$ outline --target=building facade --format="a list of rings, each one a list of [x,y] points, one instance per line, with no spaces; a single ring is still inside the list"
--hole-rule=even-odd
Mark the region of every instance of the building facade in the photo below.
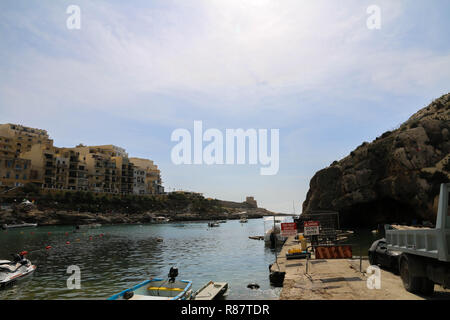
[[[139,171],[143,171],[145,173],[144,180],[145,187],[146,191],[146,194],[164,194],[164,188],[162,185],[162,183],[160,171],[153,161],[151,160],[139,158],[130,158],[130,160],[136,167]],[[137,180],[137,176],[135,176],[135,180]]]
[[[13,124],[0,124],[0,189],[6,189],[32,183],[42,188],[81,191],[89,191],[101,193],[146,195],[163,193],[164,191],[159,170],[152,160],[136,158],[129,158],[125,149],[114,145],[87,146],[81,145],[71,148],[60,148],[53,146],[53,141],[49,137],[47,131]]]

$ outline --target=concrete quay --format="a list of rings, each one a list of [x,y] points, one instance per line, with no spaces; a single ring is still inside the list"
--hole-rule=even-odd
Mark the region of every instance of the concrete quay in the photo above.
[[[313,253],[307,264],[307,259],[286,259],[286,254],[290,248],[299,247],[299,242],[292,236],[287,239],[274,263],[270,266],[271,278],[274,282],[279,281],[282,286],[279,300],[419,300],[430,299],[437,300],[442,299],[446,300],[450,299],[450,290],[444,289],[436,284],[434,295],[430,297],[422,296],[410,293],[404,289],[401,278],[392,272],[380,269],[380,289],[370,289],[368,285],[368,279],[371,275],[366,273],[369,263],[367,259],[357,257],[353,259],[324,259],[316,260]]]

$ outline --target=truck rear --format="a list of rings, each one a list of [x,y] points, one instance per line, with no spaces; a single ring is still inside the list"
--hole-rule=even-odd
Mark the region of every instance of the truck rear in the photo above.
[[[440,191],[437,219],[435,228],[428,228],[408,230],[393,230],[390,226],[386,225],[386,243],[389,250],[402,252],[399,261],[399,269],[402,280],[405,287],[410,292],[428,295],[434,293],[434,284],[439,284],[446,288],[450,288],[450,222],[449,199],[450,183],[445,184],[441,184]]]

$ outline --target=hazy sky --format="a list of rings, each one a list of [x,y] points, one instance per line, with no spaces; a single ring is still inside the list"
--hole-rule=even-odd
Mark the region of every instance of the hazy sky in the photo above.
[[[131,156],[150,158],[160,167],[165,187],[203,192],[207,196],[242,202],[248,194],[254,196],[261,206],[275,211],[292,212],[293,200],[298,214],[314,173],[346,155],[364,141],[369,141],[404,122],[411,114],[450,90],[450,1],[371,1],[353,0],[341,1],[263,0],[57,1],[1,0],[0,8],[0,123],[12,122],[48,130],[56,146],[67,147],[82,143],[89,145],[114,144],[125,148]],[[280,167],[277,175],[263,177],[259,173],[260,165],[174,165],[169,155],[175,143],[169,139],[174,129],[185,128],[192,132],[194,120],[201,120],[205,129],[280,129]],[[81,10],[81,29],[69,30],[66,25],[68,5],[78,5]],[[381,8],[381,29],[370,30],[365,23],[370,16],[366,11],[371,4]]]

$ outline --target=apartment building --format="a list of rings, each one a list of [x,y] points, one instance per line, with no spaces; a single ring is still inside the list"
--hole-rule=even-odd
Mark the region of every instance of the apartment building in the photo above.
[[[56,177],[56,167],[55,148],[52,146],[41,144],[36,144],[31,147],[31,150],[24,152],[20,153],[20,158],[29,160],[31,163],[30,177],[29,181],[35,184],[44,188],[54,188]]]
[[[13,159],[0,156],[0,186],[15,187],[22,186],[29,182],[30,177],[31,165],[31,161],[29,160],[17,158]]]
[[[145,179],[146,177],[146,172],[140,168],[136,167],[135,167],[134,171],[133,182],[133,193],[136,194],[148,194],[148,188],[147,188]]]
[[[162,182],[161,178],[160,171],[153,161],[151,160],[139,158],[130,158],[130,161],[135,165],[139,172],[145,171],[144,184],[148,194],[160,194],[164,193],[164,189],[162,186]],[[136,184],[139,177],[138,175],[135,175]],[[140,189],[135,189],[138,190]]]
[[[120,185],[120,194],[132,194],[133,192],[134,169],[134,165],[133,164],[128,157],[117,156],[111,158],[115,163],[119,173]]]
[[[48,134],[46,130],[39,129],[27,127],[21,125],[13,124],[0,124],[0,137],[9,140],[10,146],[9,151],[13,153],[18,157],[22,152],[30,151],[33,145],[38,144],[43,144],[49,146],[53,146],[53,140],[50,139]]]
[[[86,161],[80,155],[80,153],[75,151],[70,148],[55,148],[56,166],[56,182],[54,187],[58,189],[63,189],[83,191],[88,191],[89,189],[88,173]]]
[[[111,156],[114,152],[110,152],[110,150],[95,146],[86,146],[80,145],[71,149],[79,154],[79,159],[85,163],[88,183],[88,189],[97,192],[116,193],[120,193],[120,176],[114,160]]]
[[[67,190],[89,191],[105,193],[124,194],[156,194],[164,192],[158,168],[151,160],[146,159],[134,158],[141,166],[136,166],[123,148],[113,145],[86,146],[81,144],[72,148],[60,148],[53,146],[53,140],[49,138],[47,131],[13,124],[0,124],[0,187],[7,188],[23,185],[27,183],[33,183],[43,188]]]
[[[32,147],[37,144],[43,144],[47,147],[52,147],[53,143],[45,130],[31,128],[13,124],[0,124],[0,187],[13,187],[22,186],[30,181],[36,174],[32,169],[31,159],[21,157],[21,153],[31,151]]]

